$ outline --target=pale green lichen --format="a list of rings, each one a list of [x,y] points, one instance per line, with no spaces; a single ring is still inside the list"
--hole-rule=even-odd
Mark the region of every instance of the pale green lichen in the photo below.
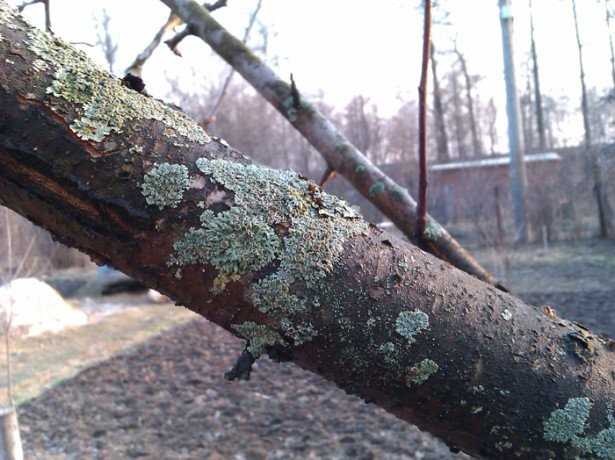
[[[259,281],[253,288],[251,298],[260,311],[266,314],[276,313],[280,312],[287,313],[301,313],[306,311],[306,301],[290,292],[290,285],[279,281],[277,275],[273,275]]]
[[[294,99],[291,94],[288,97],[283,100],[282,105],[284,107],[286,114],[287,118],[291,123],[297,121],[298,111],[295,107],[295,104]]]
[[[385,185],[383,181],[375,181],[370,187],[368,191],[368,195],[371,199],[372,198],[379,194],[384,193],[385,189]]]
[[[81,106],[78,116],[69,126],[77,136],[85,140],[100,142],[112,132],[121,133],[129,121],[136,120],[151,119],[161,121],[165,126],[164,134],[168,137],[184,137],[194,142],[203,144],[211,140],[201,127],[185,115],[154,99],[128,89],[121,82],[99,68],[82,53],[61,40],[35,28],[30,28],[28,32],[27,47],[38,56],[36,70],[46,70],[51,67],[55,72],[54,80],[47,89],[47,94]],[[60,105],[52,101],[52,108],[57,111],[61,110]]]
[[[238,280],[243,274],[263,268],[279,256],[281,249],[281,242],[273,230],[261,217],[252,215],[247,216],[240,208],[234,207],[227,211],[215,215],[211,210],[205,210],[201,217],[203,224],[201,228],[191,229],[174,245],[175,255],[171,262],[178,265],[186,265],[196,263],[209,263],[215,267],[219,273],[217,278],[215,292],[221,292],[228,282]]]
[[[286,344],[282,337],[274,330],[267,326],[257,324],[251,321],[247,321],[237,325],[237,324],[231,326],[242,337],[248,341],[247,350],[251,353],[254,358],[258,358],[266,351],[266,347],[277,345],[285,346]]]
[[[415,342],[418,334],[429,327],[429,316],[425,313],[417,309],[413,311],[404,311],[400,312],[396,320],[395,325],[396,332],[407,339],[408,343],[411,344]]]
[[[592,455],[602,459],[615,459],[615,419],[610,411],[608,415],[609,427],[592,436],[586,434],[586,425],[593,405],[589,398],[583,397],[579,398],[573,398],[568,401],[563,409],[555,409],[544,423],[544,440],[570,445],[585,455]]]
[[[424,359],[408,370],[406,382],[410,386],[412,384],[421,385],[425,383],[429,378],[439,370],[439,365],[434,361],[430,359]]]
[[[387,342],[379,346],[379,352],[384,355],[384,360],[387,365],[392,366],[397,366],[399,358],[399,353],[393,342]]]
[[[431,241],[436,241],[442,237],[445,232],[444,228],[439,224],[431,219],[429,219],[426,225],[424,233],[425,238]]]
[[[189,186],[189,177],[188,170],[185,165],[164,163],[155,166],[145,174],[143,184],[141,185],[142,193],[148,205],[156,206],[161,210],[167,207],[176,208],[181,201],[184,192]]]
[[[262,166],[242,164],[225,160],[200,158],[196,163],[200,171],[221,187],[234,194],[229,209],[215,213],[206,209],[201,216],[201,227],[190,229],[174,246],[174,253],[170,261],[171,265],[186,265],[196,263],[212,264],[219,272],[213,291],[220,292],[228,281],[239,280],[244,274],[256,272],[268,266],[276,267],[273,272],[253,283],[249,296],[254,305],[271,319],[277,322],[280,331],[296,345],[306,342],[318,333],[306,318],[312,308],[318,308],[318,291],[322,280],[331,272],[342,253],[345,242],[354,236],[367,231],[367,226],[359,217],[356,211],[342,201],[321,191],[317,186],[301,178],[294,172],[273,170]]]

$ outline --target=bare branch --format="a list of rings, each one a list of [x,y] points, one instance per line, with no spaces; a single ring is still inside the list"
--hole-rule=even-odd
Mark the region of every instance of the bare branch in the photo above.
[[[44,5],[45,13],[45,27],[48,33],[52,32],[51,26],[50,11],[50,0],[27,0],[17,7],[18,11],[22,12],[27,7],[36,4],[41,3]]]
[[[299,109],[294,107],[291,86],[280,78],[261,60],[193,0],[161,0],[198,31],[200,38],[206,42],[224,59],[230,64],[304,136],[322,155],[328,164],[351,183],[385,215],[411,240],[416,241],[417,204],[406,189],[401,187],[368,160],[317,108],[303,97]],[[427,221],[424,239],[429,241],[429,249],[433,254],[484,281],[502,288],[499,282],[488,272],[431,216],[427,216]],[[200,7],[199,14],[192,14]]]
[[[419,178],[418,201],[416,233],[417,240],[422,247],[428,248],[428,242],[425,238],[425,232],[427,220],[427,188],[428,184],[427,173],[427,93],[431,38],[431,0],[424,0],[424,18],[422,63],[420,83],[418,91],[419,93]]]
[[[235,69],[231,67],[230,71],[225,79],[219,94],[207,117],[207,121],[208,125],[214,122],[217,114],[221,106],[235,73]],[[248,25],[245,30],[242,39],[242,43],[246,44],[250,35],[252,29],[262,5],[262,0],[259,0],[250,18]],[[175,49],[176,45],[170,48]]]
[[[130,66],[126,70],[126,72],[139,77],[142,75],[143,66],[160,44],[165,34],[171,31],[176,27],[182,24],[182,20],[177,16],[175,14],[171,13],[166,23],[161,27],[147,47],[138,55]],[[205,3],[203,7],[210,11],[214,11],[227,5],[227,0],[219,0],[215,3],[210,5]],[[185,36],[189,35],[187,32]]]

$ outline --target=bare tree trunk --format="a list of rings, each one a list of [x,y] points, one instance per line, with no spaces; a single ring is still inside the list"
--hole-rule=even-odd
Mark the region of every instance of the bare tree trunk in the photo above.
[[[555,315],[551,309],[538,310],[367,224],[343,202],[319,190],[318,186],[291,172],[277,171],[251,164],[245,156],[210,137],[183,114],[129,89],[95,66],[74,49],[29,26],[0,0],[0,201],[53,233],[57,238],[131,275],[248,341],[244,355],[253,360],[264,352],[279,360],[290,360],[337,383],[340,387],[434,433],[454,447],[479,456],[503,459],[573,458],[578,455],[612,459],[614,423],[608,416],[615,390],[615,348],[611,342]],[[18,48],[20,59],[8,60]]]
[[[466,96],[466,101],[468,109],[468,118],[470,126],[471,136],[472,138],[473,156],[479,156],[483,155],[483,148],[478,131],[475,113],[473,92],[473,83],[467,67],[467,63],[464,55],[455,47],[454,51],[456,53],[465,82]]]
[[[497,129],[496,125],[497,119],[497,109],[494,102],[493,98],[490,98],[486,111],[487,112],[488,132],[490,143],[490,154],[495,154],[495,147],[498,141],[497,136]]]
[[[537,54],[535,36],[533,9],[533,0],[530,0],[529,6],[530,8],[530,29],[531,47],[532,69],[534,88],[534,100],[537,130],[539,143],[538,147],[541,152],[545,151],[547,147],[546,138],[546,132],[544,118],[542,99],[542,93],[540,87],[540,82],[538,61]]]
[[[449,74],[449,83],[451,87],[453,107],[453,123],[457,147],[458,157],[461,159],[466,159],[468,155],[467,154],[465,139],[465,130],[463,124],[463,116],[461,108],[461,101],[457,76],[454,71]]]
[[[609,44],[611,59],[611,71],[613,83],[613,90],[615,93],[615,49],[612,36],[611,29],[611,12],[609,6],[610,0],[604,0],[605,10],[605,17],[609,40]]]
[[[597,153],[592,150],[592,137],[585,77],[583,54],[583,47],[580,35],[576,5],[576,0],[572,0],[572,6],[579,60],[581,89],[582,93],[582,102],[581,106],[583,118],[584,132],[584,144],[588,166],[593,181],[594,195],[596,202],[600,237],[605,238],[609,238],[609,224],[607,218],[607,209],[609,206],[605,202],[606,197],[603,192],[602,175],[600,168],[600,164],[597,160]]]
[[[0,459],[5,460],[24,460],[23,451],[16,409],[13,407],[0,409]]]
[[[430,51],[431,66],[433,85],[433,96],[435,133],[437,150],[437,156],[438,162],[446,162],[450,160],[450,158],[444,111],[440,86],[437,74],[437,62],[435,58],[435,48],[432,40]]]
[[[203,8],[197,2],[164,0],[186,23],[195,34],[210,45],[217,53],[231,65],[305,137],[325,159],[329,167],[346,178],[364,196],[368,199],[410,239],[414,240],[417,212],[417,205],[406,189],[401,187],[365,158],[364,154],[348,141],[319,110],[304,97],[298,88],[292,87],[280,78],[245,46],[228,32]],[[426,238],[428,251],[487,282],[502,287],[437,221],[428,215]]]

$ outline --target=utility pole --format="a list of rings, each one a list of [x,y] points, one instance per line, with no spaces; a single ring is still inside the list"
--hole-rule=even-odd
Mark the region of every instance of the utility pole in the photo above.
[[[510,170],[511,192],[515,228],[516,232],[515,237],[515,243],[525,243],[528,239],[528,232],[525,195],[526,183],[524,156],[519,123],[519,101],[517,95],[512,41],[513,33],[513,18],[511,6],[511,0],[499,0],[499,5],[502,34],[505,80],[506,82],[508,130],[510,157]]]

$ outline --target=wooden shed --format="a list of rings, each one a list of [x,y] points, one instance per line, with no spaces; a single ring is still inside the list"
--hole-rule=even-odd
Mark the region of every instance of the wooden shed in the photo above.
[[[495,196],[498,192],[501,200],[508,200],[510,188],[510,157],[506,155],[499,155],[467,160],[435,164],[429,168],[430,176],[429,186],[432,204],[431,208],[436,216],[445,222],[452,220],[474,218],[492,214],[495,206]],[[534,190],[549,189],[558,179],[560,171],[561,159],[560,155],[554,152],[525,155],[526,174],[528,189]]]

